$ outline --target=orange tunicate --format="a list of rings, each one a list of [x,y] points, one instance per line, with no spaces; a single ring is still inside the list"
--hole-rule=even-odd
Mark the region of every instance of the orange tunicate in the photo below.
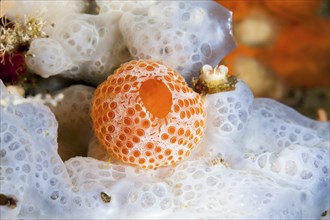
[[[120,66],[106,81],[99,85],[94,94],[91,115],[96,135],[109,154],[125,163],[129,163],[144,168],[152,169],[161,166],[172,165],[183,159],[189,155],[192,149],[200,140],[203,134],[204,129],[205,113],[200,95],[194,92],[186,83],[181,75],[160,62],[148,60],[133,60]],[[191,109],[194,109],[194,113],[190,115]]]

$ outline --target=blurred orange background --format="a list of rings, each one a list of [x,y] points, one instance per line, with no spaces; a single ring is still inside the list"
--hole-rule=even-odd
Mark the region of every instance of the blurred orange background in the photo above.
[[[330,35],[329,4],[330,0],[216,0],[220,4],[233,12],[233,32],[239,47],[231,52],[222,62],[229,67],[230,70],[244,80],[252,89],[256,96],[270,97],[280,100],[285,100],[290,92],[298,88],[304,91],[313,91],[322,87],[325,98],[329,100],[330,94]],[[329,113],[330,101],[325,99],[325,103],[319,103],[320,107],[325,107]],[[302,96],[300,102],[306,102]]]
[[[230,67],[234,64],[234,59],[238,56],[248,56],[253,57],[270,68],[286,82],[290,86],[309,86],[330,85],[329,71],[330,65],[330,37],[329,39],[330,28],[329,17],[321,14],[321,10],[326,1],[322,0],[307,0],[287,1],[281,0],[277,1],[253,0],[218,0],[218,2],[233,12],[233,19],[234,33],[239,46],[236,50],[227,57],[227,62]],[[252,36],[244,36],[245,34],[254,35],[255,41]],[[260,35],[268,35],[261,39]],[[252,30],[243,30],[248,28]]]

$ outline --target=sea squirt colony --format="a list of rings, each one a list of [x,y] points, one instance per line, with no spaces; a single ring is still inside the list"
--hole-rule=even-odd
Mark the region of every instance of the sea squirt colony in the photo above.
[[[193,91],[186,83],[183,77],[178,73],[159,62],[141,60],[137,61],[136,60],[123,64],[104,82],[96,89],[93,101],[91,114],[96,134],[102,144],[105,145],[110,155],[127,163],[150,169],[161,166],[167,166],[175,163],[190,155],[190,151],[200,140],[204,132],[204,121],[205,115],[201,96]]]

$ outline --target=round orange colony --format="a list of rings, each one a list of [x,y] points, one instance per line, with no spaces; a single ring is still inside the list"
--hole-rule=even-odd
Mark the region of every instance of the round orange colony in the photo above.
[[[160,62],[148,60],[133,60],[120,66],[106,81],[99,85],[94,94],[91,115],[93,122],[95,134],[111,156],[117,158],[126,163],[136,165],[142,168],[150,169],[162,166],[166,166],[174,164],[190,154],[191,150],[199,141],[203,135],[205,122],[205,115],[202,101],[200,95],[194,92],[186,83],[182,76]]]

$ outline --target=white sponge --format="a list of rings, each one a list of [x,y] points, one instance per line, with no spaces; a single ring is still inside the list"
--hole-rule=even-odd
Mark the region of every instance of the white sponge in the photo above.
[[[329,168],[330,146],[324,131],[329,124],[309,120],[275,102],[260,102],[273,107],[268,112],[274,115],[272,125],[298,126],[302,133],[307,130],[315,136],[315,143],[299,137],[299,144],[295,143],[289,146],[278,147],[278,142],[273,142],[267,133],[265,139],[255,134],[252,147],[245,145],[246,134],[253,129],[260,134],[266,129],[262,114],[255,107],[258,103],[252,103],[252,95],[244,83],[240,80],[235,91],[214,94],[209,101],[206,95],[208,112],[215,111],[207,120],[207,133],[194,158],[191,157],[175,166],[153,170],[144,170],[125,164],[110,160],[102,161],[86,157],[75,157],[63,162],[57,152],[57,123],[54,116],[48,108],[29,99],[8,94],[3,84],[0,82],[0,109],[1,113],[0,134],[0,190],[1,202],[0,209],[2,218],[32,219],[37,218],[53,219],[57,218],[74,219],[175,219],[180,218],[199,219],[203,218],[214,219],[319,219],[322,213],[329,208]],[[104,150],[93,138],[89,150],[90,156],[105,158]],[[233,129],[229,131],[223,130],[211,123],[213,117],[222,117]],[[226,112],[218,111],[221,105],[215,106],[218,100],[225,102],[229,112],[237,117],[237,123],[230,119]],[[258,145],[269,138],[269,147],[261,151]],[[239,111],[246,111],[246,118],[239,118]],[[254,119],[259,117],[260,127],[256,127],[256,123],[251,123]],[[67,89],[78,96],[85,93],[75,92],[72,87]],[[78,100],[88,100],[85,95]],[[238,129],[240,122],[244,127]]]
[[[208,94],[205,99],[206,111],[207,111],[205,137],[200,145],[196,150],[199,154],[208,155],[212,157],[225,157],[228,162],[238,160],[243,150],[241,144],[242,138],[249,129],[248,126],[248,122],[250,119],[252,103],[253,103],[253,95],[251,91],[243,81],[239,80],[234,91],[223,92],[214,94]]]
[[[96,85],[105,80],[112,72],[112,71],[122,63],[128,61],[131,57],[123,41],[118,25],[120,14],[118,11],[110,14],[97,15],[79,14],[65,16],[57,22],[54,28],[54,32],[50,34],[48,39],[34,39],[27,53],[32,55],[28,57],[27,62],[28,67],[36,73],[44,77],[60,74],[65,77],[86,81]]]
[[[181,1],[160,1],[149,6],[147,15],[132,13],[124,13],[120,21],[120,29],[131,54],[136,59],[147,59],[162,60],[182,74],[190,84],[192,76],[196,76],[202,66],[207,63],[214,65],[218,64],[225,54],[229,53],[235,46],[230,27],[231,13],[217,3],[212,1],[197,2]]]
[[[157,0],[140,1],[136,0],[132,1],[110,1],[96,0],[97,5],[100,9],[99,13],[101,14],[119,12],[122,14],[124,13],[131,12],[135,14],[147,14],[147,11],[150,6],[156,4]]]
[[[28,1],[24,0],[2,0],[1,3],[1,7],[4,11],[1,11],[1,16],[5,15],[8,18],[13,21],[15,19],[23,20],[27,17],[34,18],[40,18],[44,21],[46,25],[43,31],[50,35],[55,29],[51,27],[64,17],[70,14],[74,14],[82,12],[84,10],[85,4],[83,1],[70,1],[66,0],[58,1],[47,0],[39,1],[32,0]]]
[[[97,46],[99,42],[99,34],[96,26],[90,21],[83,19],[82,20],[80,16],[77,15],[73,16],[67,16],[61,21],[66,23],[66,25],[59,23],[56,32],[53,36],[58,40],[59,40],[65,49],[75,60],[80,61],[86,61],[90,59],[90,56],[94,54]]]
[[[118,65],[132,59],[146,59],[150,58],[163,61],[181,73],[189,84],[192,77],[197,75],[202,65],[208,63],[214,65],[218,64],[224,56],[236,46],[231,32],[231,13],[216,2],[210,1],[199,2],[175,1],[96,1],[100,8],[100,15],[78,14],[74,3],[60,4],[50,10],[53,3],[48,2],[42,3],[33,1],[40,9],[45,19],[50,19],[51,24],[45,29],[50,38],[47,42],[52,44],[48,46],[44,41],[34,40],[29,51],[36,58],[29,58],[28,65],[31,70],[44,77],[48,77],[52,75],[61,74],[66,77],[83,80],[96,85],[105,80]],[[59,16],[51,20],[47,13],[58,12]],[[23,11],[9,11],[14,15],[20,15]],[[56,56],[60,53],[65,62]],[[50,41],[50,39],[57,40],[57,44]],[[63,7],[64,14],[59,10]],[[27,14],[34,11],[27,10]],[[40,64],[39,60],[44,60]]]
[[[210,166],[206,161],[201,160],[197,161],[186,161],[176,167],[174,172],[166,181],[174,187],[172,188],[174,196],[173,212],[170,218],[204,219],[312,219],[320,213],[323,207],[313,206],[313,209],[308,208],[314,201],[309,200],[311,195],[307,196],[304,192],[294,188],[279,185],[277,182],[263,175],[247,170],[234,170],[226,168],[221,165]]]
[[[52,76],[65,71],[69,69],[70,65],[72,65],[72,61],[66,51],[58,41],[54,39],[48,38],[42,38],[33,40],[31,44],[27,53],[26,59],[26,63],[29,68],[39,75],[45,78]]]
[[[16,218],[20,215],[13,216],[12,213],[20,213],[24,209],[37,211],[41,209],[30,202],[32,197],[25,198],[30,192],[33,196],[40,195],[45,195],[49,188],[44,188],[45,184],[52,180],[58,181],[67,178],[63,172],[65,168],[63,164],[57,155],[57,131],[56,129],[57,123],[54,117],[47,107],[34,103],[29,103],[21,98],[16,96],[10,96],[6,91],[4,85],[0,81],[1,101],[1,130],[0,134],[1,140],[1,184],[0,193],[9,199],[15,201],[12,208],[1,206],[1,218]]]
[[[316,122],[301,115],[292,109],[280,103],[270,99],[261,99],[255,99],[253,105],[248,125],[251,129],[247,130],[243,139],[242,142],[247,151],[258,153],[269,151],[274,151],[298,144],[306,146],[313,146],[321,142],[330,140],[330,132],[329,134],[330,124],[326,122]],[[262,133],[254,132],[258,131]]]
[[[297,189],[304,194],[304,198],[301,198],[302,201],[310,202],[311,198],[318,197],[317,206],[324,210],[328,209],[327,205],[330,201],[329,196],[325,191],[329,188],[330,180],[329,172],[330,168],[330,163],[329,159],[330,151],[330,142],[328,141],[312,147],[298,146],[300,145],[291,146],[287,148],[273,152],[269,152],[257,155],[252,154],[248,155],[245,155],[245,160],[241,166],[245,168],[260,172],[264,175],[277,179],[280,184],[285,187],[292,187]]]
[[[54,116],[48,108],[40,104],[25,100],[19,97],[10,96],[6,91],[4,86],[1,81],[0,87],[1,91],[1,157],[1,184],[0,193],[3,199],[11,200],[11,207],[5,206],[0,206],[2,218],[48,218],[99,218],[95,213],[87,214],[98,206],[104,207],[99,210],[101,216],[108,216],[104,212],[110,209],[108,205],[109,196],[107,191],[103,191],[99,184],[82,184],[78,188],[74,188],[68,172],[63,162],[57,153],[57,123]]]

